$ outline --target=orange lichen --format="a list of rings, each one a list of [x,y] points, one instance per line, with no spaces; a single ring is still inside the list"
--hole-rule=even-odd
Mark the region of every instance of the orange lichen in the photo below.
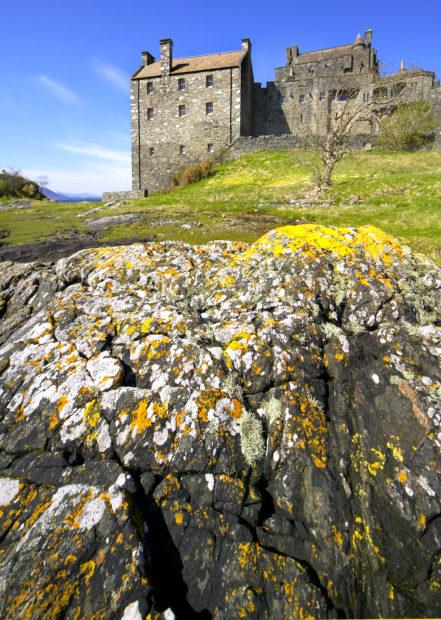
[[[57,411],[60,413],[65,407],[68,403],[68,398],[64,395],[63,395],[58,399],[57,404]]]
[[[152,422],[150,418],[147,415],[147,410],[148,404],[146,400],[142,400],[136,409],[132,411],[132,415],[131,428],[136,430],[137,433],[141,433],[151,426]]]
[[[398,478],[399,482],[404,483],[407,481],[407,475],[406,471],[402,470],[399,473]]]
[[[332,532],[335,542],[340,546],[344,545],[343,544],[343,538],[339,531],[337,529],[335,525],[332,525]]]

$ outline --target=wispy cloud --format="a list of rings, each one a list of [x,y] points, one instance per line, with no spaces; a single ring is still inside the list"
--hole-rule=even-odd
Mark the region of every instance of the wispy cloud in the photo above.
[[[59,82],[43,74],[37,76],[38,82],[47,90],[56,96],[57,98],[65,103],[72,104],[77,104],[81,103],[81,98],[77,95],[70,89]]]
[[[23,172],[27,178],[36,179],[43,175],[48,177],[49,181],[48,185],[50,189],[60,192],[85,193],[100,194],[104,191],[117,191],[130,189],[131,185],[131,172],[130,165],[126,164],[125,165],[106,162],[96,162],[89,165],[81,165],[77,168],[70,166],[53,168],[49,166],[46,168],[34,168],[24,169]]]
[[[131,156],[129,151],[121,151],[110,149],[101,145],[84,143],[60,143],[55,146],[62,150],[73,154],[82,155],[93,159],[104,160],[115,163],[126,164],[130,163]]]
[[[95,63],[95,69],[98,74],[99,75],[115,87],[124,92],[128,92],[129,86],[129,80],[127,75],[120,69],[112,64],[97,60]]]

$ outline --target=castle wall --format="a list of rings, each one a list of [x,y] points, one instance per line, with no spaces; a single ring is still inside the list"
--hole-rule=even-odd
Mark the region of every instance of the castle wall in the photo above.
[[[276,69],[276,79],[264,88],[257,83],[254,90],[254,120],[253,135],[282,135],[288,133],[300,135],[318,133],[323,129],[323,122],[329,101],[329,95],[337,90],[359,88],[361,98],[364,91],[369,91],[378,67],[375,51],[369,47],[361,46],[344,46],[335,50],[326,50],[322,52],[299,54],[295,46],[287,49],[288,65]],[[366,128],[361,129],[366,133]]]
[[[202,159],[209,157],[208,145],[212,145],[214,152],[222,150],[239,137],[241,129],[241,71],[240,67],[177,75],[165,75],[153,78],[132,80],[132,155],[133,171],[132,186],[134,190],[146,188],[150,191],[156,191],[168,187],[174,174],[180,169]],[[213,86],[206,87],[206,75],[213,75]],[[178,80],[185,78],[185,91],[178,90]],[[206,114],[206,105],[209,102],[213,104],[213,114]],[[180,105],[185,105],[186,116],[179,117],[179,109]],[[147,82],[153,82],[153,92],[149,94],[147,90]],[[148,111],[151,107],[154,111],[153,118],[148,119]],[[181,153],[181,146],[186,151]]]

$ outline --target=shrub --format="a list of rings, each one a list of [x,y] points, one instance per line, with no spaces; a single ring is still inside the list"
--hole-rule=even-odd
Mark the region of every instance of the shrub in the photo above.
[[[422,101],[409,102],[398,105],[391,115],[383,117],[380,122],[380,132],[378,138],[378,145],[389,150],[400,151],[414,151],[430,145],[433,141],[434,137],[434,131],[440,122],[429,103]]]
[[[43,197],[40,193],[38,184],[22,176],[18,171],[13,170],[9,171],[3,170],[0,173],[0,197],[16,197],[39,198]]]
[[[207,159],[182,169],[172,178],[172,183],[174,187],[182,187],[194,182],[200,181],[213,175],[214,173],[214,164],[212,160]]]

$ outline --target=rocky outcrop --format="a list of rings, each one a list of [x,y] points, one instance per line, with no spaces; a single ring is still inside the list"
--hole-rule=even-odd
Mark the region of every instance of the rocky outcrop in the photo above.
[[[341,229],[304,225],[272,231],[252,245],[224,242],[195,246],[174,242],[86,250],[52,264],[3,264],[1,272],[0,429],[0,615],[4,618],[242,618],[424,617],[441,615],[441,427],[441,274],[438,268],[374,228]]]

